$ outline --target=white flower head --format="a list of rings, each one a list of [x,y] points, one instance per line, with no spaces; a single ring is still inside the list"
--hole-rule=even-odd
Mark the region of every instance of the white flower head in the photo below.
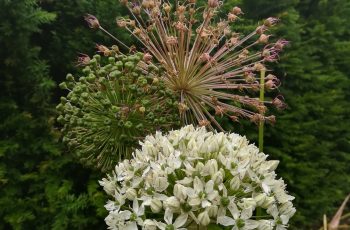
[[[141,148],[133,153],[133,159],[120,162],[113,173],[100,181],[105,191],[114,198],[104,206],[110,212],[105,220],[110,229],[183,229],[191,223],[203,226],[213,223],[239,230],[260,229],[264,230],[275,229],[284,229],[295,212],[292,202],[294,198],[287,193],[284,180],[276,178],[275,171],[279,161],[267,160],[267,155],[261,153],[255,145],[249,144],[246,138],[236,134],[231,134],[207,132],[204,128],[195,128],[191,126],[186,126],[179,130],[175,130],[165,134],[158,132],[153,136],[147,136],[144,142],[140,142]],[[264,210],[264,216],[256,218],[256,208]]]

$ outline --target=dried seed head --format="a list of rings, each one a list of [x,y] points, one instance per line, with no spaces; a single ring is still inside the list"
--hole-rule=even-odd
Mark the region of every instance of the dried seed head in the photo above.
[[[222,106],[216,106],[215,109],[215,115],[221,116],[222,117],[226,111],[224,107]]]
[[[141,33],[142,32],[141,29],[137,28],[136,28],[133,30],[133,34],[137,36],[139,36]]]
[[[141,12],[141,7],[140,6],[137,6],[133,7],[132,11],[135,15],[139,15]]]
[[[245,72],[244,75],[245,79],[247,83],[254,83],[256,81],[255,74],[251,72]]]
[[[202,120],[201,120],[198,122],[199,126],[204,127],[208,126],[209,124],[210,126],[210,121],[209,121],[206,119]]]
[[[273,115],[269,116],[264,119],[269,123],[273,125],[276,123],[276,117]]]
[[[104,56],[109,56],[111,54],[111,50],[105,46],[103,45],[96,44],[96,47],[98,51],[99,52],[104,54]]]
[[[186,11],[186,7],[182,5],[178,6],[177,10],[178,14],[182,14]]]
[[[182,114],[188,110],[189,109],[187,105],[184,103],[180,103],[182,102],[178,103],[178,107],[180,114]]]
[[[85,21],[87,22],[89,27],[95,29],[101,28],[100,27],[100,25],[98,20],[94,15],[88,14],[84,16]]]
[[[261,71],[266,69],[266,68],[263,64],[259,63],[255,63],[257,64],[254,64],[253,69],[256,71]]]
[[[122,18],[123,19],[117,19],[116,22],[119,27],[126,27],[127,25],[127,24],[126,20]]]
[[[252,115],[250,119],[251,121],[252,122],[256,124],[260,124],[259,123],[264,121],[265,119],[266,118],[262,115],[257,113],[253,115]]]
[[[177,38],[173,36],[170,36],[166,38],[166,43],[172,45],[174,45],[178,43],[178,42]]]
[[[239,117],[237,116],[232,115],[231,114],[230,119],[235,122],[239,122]]]
[[[120,0],[120,3],[124,5],[127,5],[128,4],[128,0]]]
[[[167,3],[164,3],[163,5],[163,9],[168,15],[170,13],[171,9],[171,5]]]

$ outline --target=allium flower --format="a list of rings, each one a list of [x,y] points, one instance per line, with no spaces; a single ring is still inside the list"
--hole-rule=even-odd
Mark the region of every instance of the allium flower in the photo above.
[[[215,127],[222,129],[212,113],[214,110],[216,116],[226,115],[236,122],[240,118],[247,118],[258,123],[271,120],[263,114],[266,112],[265,104],[273,104],[269,101],[261,101],[257,98],[246,96],[247,92],[258,91],[265,84],[259,84],[259,77],[254,76],[264,67],[263,62],[273,62],[278,60],[278,54],[286,43],[285,40],[279,40],[275,43],[270,41],[267,31],[279,21],[275,18],[269,18],[248,35],[243,35],[231,30],[232,23],[236,22],[243,13],[239,7],[234,7],[228,14],[226,19],[219,18],[218,15],[222,2],[215,0],[208,0],[206,6],[197,7],[195,1],[176,1],[176,5],[172,5],[166,1],[152,0],[135,1],[122,1],[128,8],[134,20],[119,18],[117,24],[126,29],[141,42],[148,51],[165,69],[164,80],[167,86],[177,95],[179,102],[179,111],[183,121],[188,124],[195,123],[204,126]],[[270,82],[266,85],[271,89],[277,88]]]
[[[129,157],[138,140],[157,129],[161,128],[166,130],[175,127],[178,120],[176,115],[177,107],[176,99],[172,95],[165,87],[163,81],[159,79],[159,70],[151,64],[147,64],[142,61],[144,54],[140,53],[126,56],[119,53],[117,47],[108,48],[99,44],[98,49],[109,58],[102,58],[97,54],[91,59],[86,55],[82,55],[79,59],[79,65],[84,66],[83,72],[78,78],[68,73],[67,81],[60,84],[61,88],[70,90],[67,97],[62,97],[61,102],[57,107],[61,114],[57,120],[63,124],[64,140],[80,159],[91,165],[107,170],[119,160]]]
[[[134,151],[132,160],[125,160],[117,164],[112,174],[100,181],[104,189],[115,201],[114,206],[109,200],[105,207],[110,213],[105,219],[109,229],[125,229],[122,227],[133,225],[134,229],[187,229],[196,226],[205,226],[210,225],[227,226],[231,229],[267,229],[286,229],[289,221],[296,211],[291,202],[295,198],[287,194],[283,180],[277,178],[275,171],[279,161],[273,160],[267,160],[267,155],[259,151],[255,145],[249,143],[246,138],[234,133],[229,134],[208,132],[205,128],[195,128],[191,126],[187,126],[179,130],[171,131],[165,135],[158,131],[154,136],[147,136],[141,144],[141,149]],[[258,214],[257,209],[261,209],[262,217]]]

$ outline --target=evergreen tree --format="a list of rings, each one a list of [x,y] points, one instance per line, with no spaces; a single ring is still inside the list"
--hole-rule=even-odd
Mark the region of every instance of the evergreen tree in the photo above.
[[[350,125],[348,117],[350,111],[349,92],[350,85],[349,70],[344,63],[349,63],[348,55],[350,51],[348,38],[350,26],[345,22],[349,19],[350,11],[349,2],[345,0],[335,1],[284,1],[268,0],[261,1],[243,0],[242,7],[249,17],[256,20],[269,16],[281,17],[281,22],[277,34],[291,41],[291,44],[281,57],[281,61],[274,68],[276,75],[282,77],[281,94],[285,97],[288,107],[286,111],[277,114],[277,123],[275,127],[267,127],[265,135],[265,152],[270,154],[272,158],[281,160],[279,168],[279,175],[286,179],[289,189],[296,198],[297,215],[292,220],[291,229],[306,229],[319,227],[323,213],[332,215],[343,198],[350,191],[346,188],[350,181],[349,171],[350,157]],[[256,137],[256,131],[247,134]]]
[[[105,216],[103,205],[105,201],[97,182],[99,177],[84,169],[66,154],[62,150],[57,142],[58,134],[52,127],[56,115],[50,101],[51,92],[55,84],[48,75],[48,66],[40,56],[41,49],[35,41],[41,32],[40,27],[45,23],[53,22],[55,14],[49,13],[40,9],[35,0],[26,0],[24,1],[0,1],[0,33],[1,55],[0,77],[1,86],[0,117],[1,121],[0,130],[0,207],[0,229],[104,229],[103,216]]]

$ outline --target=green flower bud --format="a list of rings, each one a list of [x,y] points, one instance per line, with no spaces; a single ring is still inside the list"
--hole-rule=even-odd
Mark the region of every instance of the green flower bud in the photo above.
[[[73,75],[69,73],[69,74],[66,75],[66,80],[69,81],[74,81],[74,79]]]
[[[101,58],[102,57],[98,54],[96,54],[92,57],[97,61],[100,62]]]
[[[59,87],[62,89],[68,89],[67,86],[66,82],[63,82],[59,84]]]
[[[125,63],[125,69],[126,67],[129,71],[130,70],[134,69],[135,65],[133,62],[128,61],[128,62]]]
[[[115,63],[115,58],[113,57],[109,57],[108,60],[108,62],[112,64]]]
[[[127,123],[126,121],[124,126],[127,128],[131,128],[133,124],[132,123],[131,121],[127,121]]]

